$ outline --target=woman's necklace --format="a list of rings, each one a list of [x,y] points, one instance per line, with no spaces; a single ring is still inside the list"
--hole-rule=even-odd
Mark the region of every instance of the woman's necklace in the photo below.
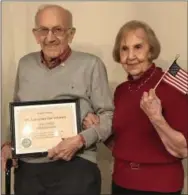
[[[139,85],[138,85],[136,89],[131,89],[131,85],[133,85],[129,82],[128,86],[128,90],[131,92],[136,92],[137,91],[145,84],[152,78],[156,71],[156,68],[155,68],[148,78]]]

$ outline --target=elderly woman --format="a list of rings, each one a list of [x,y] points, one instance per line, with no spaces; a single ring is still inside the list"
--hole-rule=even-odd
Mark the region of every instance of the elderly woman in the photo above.
[[[128,75],[128,80],[117,87],[114,96],[114,100],[115,108],[113,120],[114,142],[113,150],[114,162],[114,167],[112,189],[112,194],[123,194],[134,195],[141,194],[145,195],[170,194],[180,195],[183,187],[184,175],[182,160],[183,158],[187,157],[188,151],[187,147],[188,135],[188,101],[187,96],[181,93],[172,86],[162,81],[156,90],[153,89],[163,74],[162,69],[156,66],[153,61],[159,56],[160,50],[160,44],[153,30],[145,23],[138,21],[130,21],[121,27],[117,35],[113,52],[113,56],[115,61],[122,64],[123,68]],[[89,114],[87,118],[85,118],[84,125],[88,126],[94,123],[98,120],[95,115]]]

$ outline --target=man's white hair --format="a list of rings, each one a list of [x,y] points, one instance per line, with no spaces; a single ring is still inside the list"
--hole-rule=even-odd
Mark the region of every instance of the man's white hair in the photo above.
[[[39,7],[35,15],[35,25],[37,28],[38,24],[38,17],[40,13],[47,9],[52,8],[56,8],[60,10],[62,10],[62,12],[64,12],[67,16],[68,23],[70,28],[73,27],[73,23],[72,19],[73,21],[72,17],[72,13],[68,10],[59,5],[53,4],[44,4],[40,6]]]

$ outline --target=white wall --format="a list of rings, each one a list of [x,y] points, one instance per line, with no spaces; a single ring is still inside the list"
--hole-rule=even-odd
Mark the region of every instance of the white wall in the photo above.
[[[168,2],[117,2],[113,1],[95,2],[80,1],[76,2],[60,1],[58,2],[52,2],[63,6],[68,9],[73,13],[74,25],[76,27],[77,31],[72,47],[78,50],[94,53],[102,58],[106,65],[112,90],[121,82],[126,79],[126,75],[123,71],[120,65],[113,62],[111,54],[116,34],[120,27],[126,22],[133,19],[138,19],[147,22],[155,31],[162,45],[162,51],[158,60],[156,61],[158,65],[166,69],[174,59],[176,54],[180,54],[179,63],[184,69],[187,69],[187,2],[176,1]],[[8,102],[12,99],[13,86],[18,60],[25,54],[39,49],[38,44],[37,46],[31,32],[34,22],[34,17],[37,7],[46,2],[3,2],[3,11],[2,15],[3,19],[2,30],[3,35],[2,40],[2,47],[3,51],[2,60],[2,73],[3,78],[2,91],[3,105],[2,103],[3,131],[2,137],[5,138],[5,128],[8,123]],[[105,168],[104,163],[109,164],[108,160],[111,159],[109,153],[105,160],[104,155],[99,155],[100,165]],[[105,180],[102,191],[108,193],[109,189],[109,181]],[[103,154],[108,152],[103,148],[101,150]]]

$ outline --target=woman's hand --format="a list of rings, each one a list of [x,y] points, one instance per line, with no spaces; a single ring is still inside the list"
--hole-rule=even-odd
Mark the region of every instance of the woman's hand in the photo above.
[[[82,125],[84,129],[87,129],[93,126],[94,125],[98,125],[100,122],[100,118],[96,115],[93,113],[88,113],[84,119],[83,118],[83,122]]]
[[[140,102],[140,106],[141,108],[149,118],[149,119],[153,121],[153,120],[157,120],[161,118],[162,116],[162,108],[160,99],[159,99],[155,93],[154,89],[152,89],[147,93],[148,92],[144,92]]]

